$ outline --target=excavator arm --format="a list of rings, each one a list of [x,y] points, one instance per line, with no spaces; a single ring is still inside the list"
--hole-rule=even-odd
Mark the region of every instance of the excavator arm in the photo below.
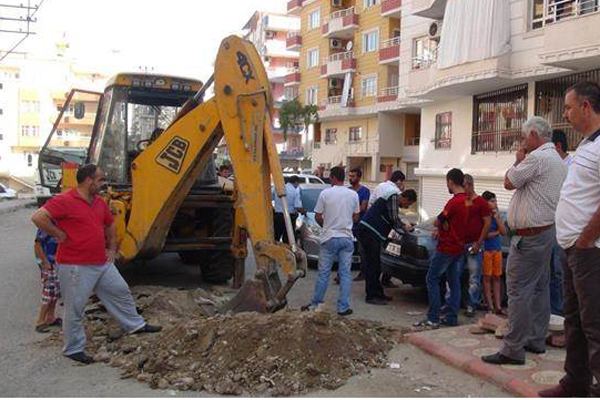
[[[214,97],[201,104],[191,102],[165,132],[132,162],[132,188],[130,214],[120,248],[120,256],[124,262],[142,256],[152,256],[160,252],[164,245],[171,224],[198,175],[224,136],[235,171],[235,186],[237,194],[236,211],[242,213],[243,218],[235,218],[245,222],[245,229],[253,246],[257,269],[255,279],[246,281],[227,309],[235,311],[247,311],[272,312],[286,305],[286,295],[296,280],[306,274],[306,255],[296,246],[289,214],[286,223],[291,245],[278,243],[274,240],[271,198],[271,176],[277,193],[286,207],[284,182],[271,127],[273,103],[268,78],[256,49],[251,43],[233,35],[222,42],[217,58],[214,79]],[[283,284],[278,276],[280,267],[285,280]]]

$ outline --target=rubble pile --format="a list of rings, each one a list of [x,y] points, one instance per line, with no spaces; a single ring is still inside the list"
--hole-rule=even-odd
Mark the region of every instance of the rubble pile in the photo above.
[[[161,290],[133,291],[143,315],[152,322],[162,324],[165,328],[160,334],[124,335],[105,312],[96,310],[88,313],[89,351],[98,360],[123,369],[123,378],[132,378],[148,383],[151,388],[204,391],[227,395],[260,395],[287,396],[321,388],[334,389],[343,385],[349,377],[387,364],[387,354],[393,345],[394,330],[373,322],[347,319],[321,312],[302,312],[284,311],[270,315],[251,313],[219,315],[214,312],[227,298],[202,291]]]

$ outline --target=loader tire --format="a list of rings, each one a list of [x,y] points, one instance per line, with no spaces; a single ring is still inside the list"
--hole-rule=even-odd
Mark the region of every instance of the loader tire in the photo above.
[[[200,251],[192,251],[178,252],[178,254],[181,260],[184,264],[191,265],[197,265],[201,263],[203,259],[206,255],[204,251],[198,250]]]
[[[202,280],[208,283],[215,283],[219,284],[224,283],[233,277],[235,260],[230,250],[221,250],[217,251],[209,251],[203,254],[206,256],[200,264],[202,276]],[[217,237],[227,237],[232,235],[233,230],[234,218],[233,209],[224,208],[220,209],[215,209],[215,214],[213,220],[213,227],[212,236]]]

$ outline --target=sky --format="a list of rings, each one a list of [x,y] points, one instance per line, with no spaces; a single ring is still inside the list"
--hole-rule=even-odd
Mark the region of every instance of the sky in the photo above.
[[[34,26],[37,35],[30,36],[18,50],[26,51],[35,56],[51,56],[55,51],[55,43],[64,35],[69,43],[70,56],[76,58],[80,64],[90,69],[96,68],[126,71],[146,68],[154,72],[185,76],[206,80],[212,73],[214,61],[221,41],[228,35],[238,33],[256,10],[279,12],[285,12],[287,0],[98,0],[44,0],[36,15],[38,21]],[[42,0],[30,0],[34,5]],[[24,3],[20,0],[12,3]]]

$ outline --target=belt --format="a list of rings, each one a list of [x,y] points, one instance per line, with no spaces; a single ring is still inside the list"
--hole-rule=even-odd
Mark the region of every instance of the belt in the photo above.
[[[517,229],[515,232],[516,236],[526,237],[529,236],[534,236],[539,234],[549,229],[555,225],[553,224],[545,226],[529,228]]]

